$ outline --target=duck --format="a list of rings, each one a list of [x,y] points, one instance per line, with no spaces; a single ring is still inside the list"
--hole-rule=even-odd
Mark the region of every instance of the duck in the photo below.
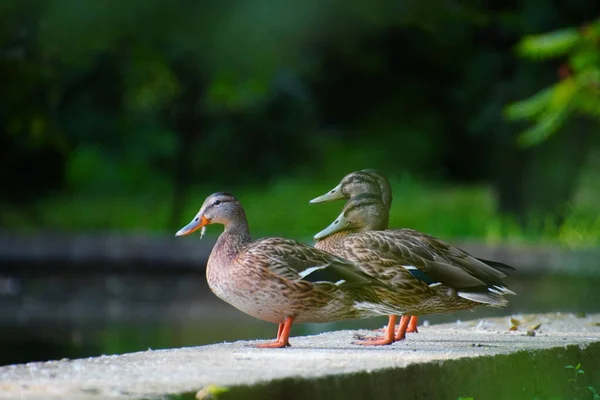
[[[392,303],[386,300],[396,290],[365,273],[352,262],[295,240],[279,237],[268,237],[252,240],[245,211],[239,200],[228,192],[217,192],[207,197],[193,219],[177,232],[175,236],[187,236],[200,229],[202,237],[208,225],[219,224],[225,226],[211,251],[207,264],[206,275],[209,287],[216,296],[243,312],[256,318],[278,324],[277,339],[272,342],[257,344],[262,348],[280,348],[290,346],[289,339],[292,323],[315,323],[367,318],[389,314],[389,308],[396,309]],[[366,341],[358,344],[373,344]]]
[[[379,171],[375,169],[363,169],[363,170],[352,172],[343,177],[339,184],[329,191],[324,194],[309,201],[310,204],[326,203],[343,199],[348,200],[356,196],[363,194],[379,195],[385,207],[379,211],[378,224],[371,224],[371,229],[387,229],[389,222],[389,213],[393,199],[391,187],[389,180]],[[407,333],[418,332],[418,316],[403,316],[398,329],[400,333],[400,328],[409,317],[409,321],[406,330]],[[322,243],[315,246],[317,247],[325,245]]]
[[[501,281],[513,272],[514,268],[502,263],[479,259],[439,239],[412,229],[386,229],[389,209],[375,188],[371,186],[371,192],[354,195],[348,200],[339,216],[326,228],[314,236],[316,248],[322,249],[354,262],[365,272],[385,282],[398,289],[397,304],[401,304],[405,311],[402,315],[399,326],[392,338],[390,332],[398,317],[390,315],[385,337],[374,339],[382,344],[404,339],[412,316],[434,313],[445,313],[472,309],[480,305],[503,307],[507,305],[506,295],[516,294]]]

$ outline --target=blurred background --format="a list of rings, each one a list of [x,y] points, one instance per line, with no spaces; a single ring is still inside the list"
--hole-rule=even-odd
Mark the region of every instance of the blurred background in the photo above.
[[[525,271],[508,281],[519,294],[508,309],[425,317],[433,323],[521,312],[600,311],[597,247],[600,242],[600,2],[579,0],[526,0],[462,2],[449,0],[305,1],[300,2],[254,1],[139,0],[82,2],[77,0],[3,0],[0,4],[0,312],[0,364],[211,343],[226,340],[275,337],[276,327],[243,315],[214,296],[205,285],[204,262],[220,227],[209,227],[207,238],[172,238],[174,232],[192,218],[206,196],[217,191],[232,191],[245,205],[253,236],[279,235],[307,241],[336,217],[343,204],[309,205],[307,201],[334,187],[347,172],[376,167],[390,178],[394,192],[390,226],[420,229],[483,256],[491,253]],[[294,327],[293,336],[342,328],[379,327],[386,319]],[[180,261],[191,248],[198,249],[187,263]],[[119,251],[106,255],[100,242]]]

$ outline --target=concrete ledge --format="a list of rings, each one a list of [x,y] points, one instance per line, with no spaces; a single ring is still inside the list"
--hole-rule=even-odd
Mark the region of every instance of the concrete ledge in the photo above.
[[[372,398],[380,400],[397,399],[457,399],[461,396],[479,399],[591,398],[588,385],[600,390],[600,314],[579,318],[570,313],[515,316],[520,323],[517,330],[511,331],[509,318],[501,318],[422,327],[420,334],[410,334],[406,341],[391,346],[367,348],[351,344],[355,331],[340,331],[307,337],[291,337],[292,349],[256,349],[244,341],[191,348],[153,351],[75,360],[66,360],[0,367],[0,398],[41,399],[114,399],[169,398],[194,399],[197,393],[213,385],[225,389],[218,399],[349,399]],[[579,364],[585,371],[574,384],[565,366]]]
[[[58,263],[65,268],[79,268],[86,264],[94,263],[104,269],[134,269],[143,267],[146,272],[148,267],[169,267],[170,271],[177,269],[204,269],[207,260],[215,240],[214,237],[183,239],[165,235],[103,233],[80,233],[40,232],[30,235],[0,230],[0,267],[4,268],[16,263],[27,264],[31,267],[44,267],[49,263]],[[600,249],[591,248],[574,251],[552,246],[492,245],[469,241],[452,241],[453,244],[462,248],[481,258],[496,260],[516,266],[519,274],[557,273],[584,276],[600,276],[600,268],[597,268],[597,261],[600,257]],[[311,242],[310,238],[305,238],[307,243]]]

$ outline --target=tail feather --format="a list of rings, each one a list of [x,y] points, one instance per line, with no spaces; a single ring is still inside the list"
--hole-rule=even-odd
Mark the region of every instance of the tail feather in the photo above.
[[[501,295],[497,293],[489,292],[457,292],[458,296],[468,300],[496,307],[504,307],[508,305],[508,301]]]
[[[480,258],[476,259],[499,271],[503,273],[508,276],[515,272],[516,270],[515,268],[506,264],[495,261],[488,260]]]
[[[498,285],[494,285],[490,287],[487,289],[491,292],[496,293],[500,295],[516,295],[516,293],[508,288],[508,287]]]

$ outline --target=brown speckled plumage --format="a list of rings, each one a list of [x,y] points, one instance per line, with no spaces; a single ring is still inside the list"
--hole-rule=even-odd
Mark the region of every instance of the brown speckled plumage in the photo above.
[[[339,285],[329,281],[311,282],[301,278],[299,272],[311,267],[323,265],[339,269],[340,279],[355,279],[353,270],[346,271],[352,264],[296,241],[276,237],[264,238],[246,243],[238,247],[235,254],[222,251],[225,246],[230,246],[232,239],[230,234],[224,232],[219,238],[210,256],[207,267],[207,280],[212,291],[220,298],[244,312],[257,318],[274,323],[283,323],[286,317],[291,316],[298,322],[324,322],[373,316],[354,308],[355,301],[378,302],[371,287],[372,283],[366,279]]]
[[[404,314],[418,315],[431,313],[450,312],[472,308],[483,303],[496,306],[503,306],[508,304],[502,295],[487,291],[490,285],[502,286],[500,279],[505,275],[455,248],[449,248],[447,256],[432,244],[437,243],[419,239],[431,239],[416,231],[408,229],[393,229],[382,231],[373,231],[333,235],[317,242],[314,246],[355,262],[362,270],[397,289],[395,298],[387,301],[397,305],[404,310]],[[413,276],[405,266],[416,267],[429,277],[443,284],[431,286],[422,280]],[[482,298],[480,302],[468,300],[457,294],[476,293]]]

